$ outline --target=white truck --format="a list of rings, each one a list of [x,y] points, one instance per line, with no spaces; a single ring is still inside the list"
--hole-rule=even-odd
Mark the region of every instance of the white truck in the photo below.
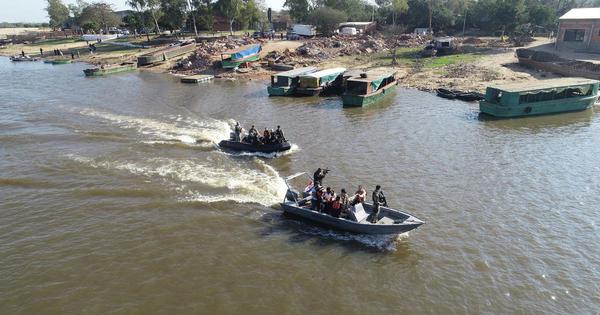
[[[292,33],[305,37],[312,37],[316,36],[316,27],[312,25],[299,24],[295,24],[292,28]]]

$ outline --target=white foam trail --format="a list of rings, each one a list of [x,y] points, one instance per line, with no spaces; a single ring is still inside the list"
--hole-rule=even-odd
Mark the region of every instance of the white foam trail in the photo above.
[[[304,230],[305,233],[312,235],[329,238],[341,241],[346,241],[357,242],[366,246],[376,248],[379,250],[392,252],[396,251],[396,245],[398,241],[409,237],[409,232],[398,235],[376,235],[356,234],[340,232],[333,230],[325,229],[317,227],[311,227],[307,230]]]
[[[223,154],[231,156],[246,156],[259,157],[271,159],[274,158],[284,156],[300,151],[301,149],[298,145],[294,144],[291,144],[291,149],[286,151],[280,152],[265,153],[259,152],[231,152],[219,151]]]
[[[196,161],[188,160],[179,160],[167,158],[152,158],[136,162],[118,161],[103,161],[75,155],[67,155],[69,159],[97,168],[128,171],[132,174],[149,177],[159,177],[171,182],[179,191],[187,190],[183,197],[182,201],[214,202],[229,201],[244,203],[257,203],[268,206],[281,202],[286,191],[285,183],[276,170],[258,159],[254,160],[258,169],[247,169],[232,165],[226,169]],[[186,183],[197,183],[218,189],[227,189],[226,193],[209,196],[193,191],[189,191],[186,187]]]
[[[195,144],[198,140],[216,143],[223,139],[227,139],[231,131],[231,122],[209,119],[199,121],[179,116],[170,116],[166,117],[170,121],[162,121],[154,119],[115,114],[89,109],[80,110],[80,114],[91,117],[100,118],[115,124],[121,128],[137,130],[140,134],[147,135],[164,140],[173,140],[188,144]]]

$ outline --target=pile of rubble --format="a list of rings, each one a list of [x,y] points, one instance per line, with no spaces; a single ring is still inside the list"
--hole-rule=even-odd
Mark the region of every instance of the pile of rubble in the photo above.
[[[423,45],[428,42],[428,38],[424,37],[404,34],[399,36],[389,37],[364,35],[355,37],[341,36],[336,36],[325,38],[314,39],[297,48],[295,52],[296,55],[314,62],[319,62],[326,59],[338,56],[346,56],[366,54],[370,54],[376,52],[380,52],[398,47],[418,47]]]
[[[196,50],[192,56],[183,60],[179,64],[179,66],[184,69],[200,69],[200,70],[212,67],[219,58],[222,52],[234,50],[242,46],[247,45],[260,43],[262,41],[249,38],[219,38],[212,41],[203,41],[197,44]]]

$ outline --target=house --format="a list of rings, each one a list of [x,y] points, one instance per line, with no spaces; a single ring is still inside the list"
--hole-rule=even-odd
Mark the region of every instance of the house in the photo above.
[[[577,50],[582,51],[600,52],[600,8],[576,8],[569,11],[559,18],[559,29],[556,41],[556,49],[561,50]]]

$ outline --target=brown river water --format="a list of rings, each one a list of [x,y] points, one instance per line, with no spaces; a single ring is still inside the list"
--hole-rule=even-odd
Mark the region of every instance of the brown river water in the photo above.
[[[343,109],[338,98],[268,98],[264,81],[228,82],[182,85],[172,76],[141,72],[101,78],[83,78],[84,64],[54,66],[41,63],[14,64],[0,57],[0,314],[147,313],[258,314],[598,314],[600,310],[600,119],[598,107],[582,112],[533,118],[502,120],[481,119],[476,104],[441,99],[412,89],[399,89],[393,98],[365,109]],[[302,171],[312,172],[317,167],[331,168],[325,185],[353,190],[361,183],[371,191],[375,184],[382,184],[391,206],[407,210],[428,223],[402,236],[360,236],[334,231],[283,216],[278,205],[285,191],[284,177]],[[234,119],[263,128],[280,124],[294,144],[293,151],[278,157],[230,154],[218,150],[213,144],[228,136]]]

